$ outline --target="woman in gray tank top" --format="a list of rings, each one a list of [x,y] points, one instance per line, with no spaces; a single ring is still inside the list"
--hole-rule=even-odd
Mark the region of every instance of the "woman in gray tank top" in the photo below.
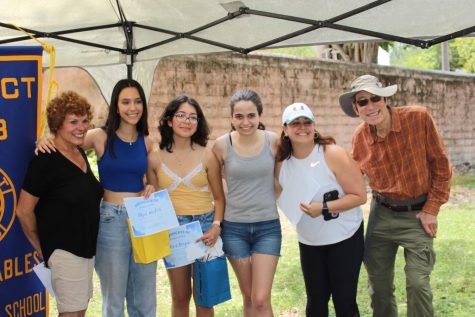
[[[245,89],[234,93],[230,103],[232,132],[218,138],[214,144],[213,151],[220,162],[224,167],[226,183],[228,188],[222,234],[223,248],[236,274],[243,298],[243,316],[273,316],[271,301],[271,288],[280,253],[282,234],[275,199],[275,192],[273,176],[278,137],[275,133],[264,131],[264,126],[259,121],[263,111],[262,103],[259,97],[254,91]]]

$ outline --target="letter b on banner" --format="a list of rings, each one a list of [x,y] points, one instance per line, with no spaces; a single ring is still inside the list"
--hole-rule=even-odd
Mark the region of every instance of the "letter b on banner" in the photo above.
[[[34,142],[37,137],[38,118],[40,113],[42,81],[42,47],[4,47],[0,46],[0,316],[48,316],[48,308],[46,291],[32,269],[39,261],[36,253],[24,235],[20,225],[15,216],[15,210],[18,197],[29,162],[33,156]]]

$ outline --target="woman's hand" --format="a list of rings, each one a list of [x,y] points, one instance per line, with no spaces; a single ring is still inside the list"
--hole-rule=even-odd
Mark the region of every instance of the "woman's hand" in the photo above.
[[[217,224],[213,224],[211,228],[201,237],[196,241],[203,241],[204,244],[209,247],[213,247],[215,244],[221,232],[221,227]]]
[[[141,196],[142,196],[146,199],[148,199],[149,198],[151,194],[155,192],[155,187],[152,185],[148,184],[148,186],[147,184],[142,192]]]
[[[300,209],[305,213],[310,216],[310,217],[315,218],[321,215],[322,214],[323,204],[320,202],[312,202],[308,204],[300,202]]]
[[[39,260],[42,261],[44,261],[44,256],[43,258],[42,250],[40,249],[35,249],[36,253],[37,252]],[[45,265],[46,267],[46,262]]]
[[[47,153],[51,154],[51,151],[56,152],[56,148],[54,143],[53,138],[42,138],[36,141],[36,147],[34,151],[35,155],[38,155],[38,151],[44,153],[48,152]]]

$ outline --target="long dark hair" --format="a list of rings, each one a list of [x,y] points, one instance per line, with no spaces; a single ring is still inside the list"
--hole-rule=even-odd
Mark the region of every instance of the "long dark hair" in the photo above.
[[[118,112],[119,95],[122,90],[126,88],[136,88],[142,101],[143,109],[141,117],[139,121],[136,126],[137,131],[141,134],[146,136],[150,134],[149,133],[147,119],[148,116],[146,99],[144,91],[141,85],[136,81],[132,79],[123,79],[118,81],[114,87],[112,92],[111,99],[108,116],[104,128],[107,136],[106,145],[109,149],[110,154],[112,158],[115,158],[115,155],[113,147],[114,142],[113,141],[116,136],[116,131],[119,127],[120,123],[120,116]]]
[[[242,101],[251,101],[256,107],[259,117],[263,112],[263,105],[261,100],[259,96],[255,91],[248,89],[244,89],[237,91],[231,98],[230,102],[230,106],[231,116],[232,116],[234,112],[234,107],[237,102]],[[259,120],[258,129],[265,130],[265,125],[261,122]],[[235,128],[231,123],[231,131],[235,130]]]
[[[277,161],[282,161],[291,157],[292,153],[292,145],[290,140],[288,136],[282,131],[280,138],[280,142],[277,150],[276,157]],[[328,144],[336,144],[334,138],[327,136],[323,136],[318,133],[317,130],[314,130],[314,144],[318,144],[324,146]]]
[[[173,135],[173,129],[168,124],[173,118],[178,109],[182,104],[187,103],[194,107],[198,117],[197,128],[196,132],[191,137],[191,146],[195,143],[205,147],[209,138],[210,130],[202,109],[198,102],[194,99],[186,95],[182,95],[177,97],[176,97],[167,105],[162,114],[159,121],[159,127],[158,127],[161,137],[159,145],[160,149],[165,149],[172,154],[172,147],[174,142]]]

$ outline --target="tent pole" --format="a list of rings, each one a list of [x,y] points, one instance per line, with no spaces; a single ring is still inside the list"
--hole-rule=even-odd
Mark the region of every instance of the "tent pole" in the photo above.
[[[133,80],[133,64],[127,64],[127,79],[131,80],[132,78]]]
[[[441,43],[441,69],[444,71],[450,71],[449,49],[448,41],[446,41]]]

